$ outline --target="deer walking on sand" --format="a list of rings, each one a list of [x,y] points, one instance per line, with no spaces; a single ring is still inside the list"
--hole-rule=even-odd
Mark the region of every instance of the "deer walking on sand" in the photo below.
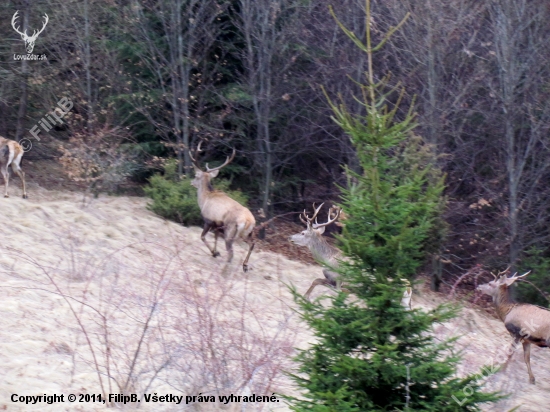
[[[477,287],[478,290],[492,297],[498,316],[504,323],[505,327],[512,336],[516,344],[522,342],[524,353],[524,360],[526,364],[529,377],[529,383],[535,384],[535,378],[532,372],[530,362],[530,348],[531,344],[544,348],[550,347],[550,310],[535,305],[515,302],[510,295],[510,287],[513,283],[526,277],[531,271],[517,277],[517,273],[510,277],[507,277],[508,268],[504,272],[500,272],[498,277],[494,275],[495,280]],[[511,352],[507,360],[503,369],[505,369],[514,352]]]
[[[206,170],[201,170],[195,159],[191,156],[194,165],[195,177],[191,184],[197,188],[199,206],[204,222],[204,226],[201,238],[210,251],[214,258],[220,255],[216,248],[218,235],[223,232],[228,255],[224,272],[233,258],[233,244],[236,239],[241,238],[249,245],[248,252],[242,266],[244,272],[248,272],[248,261],[255,244],[252,232],[255,226],[255,219],[250,210],[219,190],[215,190],[211,184],[211,180],[217,176],[220,170],[231,162],[235,158],[235,149],[222,165],[211,169],[206,165]],[[215,237],[213,249],[206,239],[206,234],[213,229]],[[197,148],[196,153],[200,152],[201,142]]]

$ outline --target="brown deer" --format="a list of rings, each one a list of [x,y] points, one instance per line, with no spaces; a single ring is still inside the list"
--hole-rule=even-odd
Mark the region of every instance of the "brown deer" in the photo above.
[[[509,288],[516,281],[525,278],[531,271],[517,277],[517,273],[510,277],[505,276],[509,269],[507,269],[503,272],[499,273],[500,277],[493,275],[496,279],[488,283],[478,286],[478,290],[492,297],[499,318],[503,321],[506,328],[513,338],[516,344],[522,342],[524,353],[524,360],[527,366],[529,377],[529,383],[535,384],[535,378],[532,372],[530,364],[530,345],[533,344],[542,348],[546,347],[550,347],[550,310],[531,304],[518,303],[512,300]],[[505,364],[505,368],[513,353],[512,351]]]
[[[191,184],[198,189],[198,202],[204,222],[204,226],[201,238],[215,258],[220,255],[216,248],[218,235],[222,233],[224,237],[228,254],[226,269],[233,257],[233,244],[236,239],[242,238],[249,246],[247,255],[243,263],[243,271],[248,272],[248,261],[255,244],[252,233],[255,226],[255,218],[248,208],[243,206],[223,192],[214,189],[211,183],[211,179],[216,177],[221,169],[230,163],[234,159],[236,151],[233,149],[232,155],[220,166],[210,169],[206,163],[206,171],[201,170],[196,161],[192,156],[195,172],[195,177]],[[215,238],[213,249],[206,239],[206,235],[210,230],[214,231]],[[201,141],[195,153],[200,152]]]
[[[337,268],[339,264],[339,260],[343,257],[341,251],[327,242],[322,236],[327,226],[337,220],[341,212],[340,208],[330,207],[328,215],[327,222],[320,224],[316,222],[316,217],[324,204],[323,202],[317,209],[313,203],[314,213],[312,217],[308,217],[305,210],[299,219],[307,226],[306,230],[289,237],[290,241],[295,244],[308,247],[315,259],[325,266],[323,270],[324,278],[315,279],[303,297],[308,300],[310,295],[316,286],[321,285],[334,288],[339,291],[341,288],[341,283],[338,279],[338,273],[330,269]],[[331,217],[333,212],[335,217]]]
[[[300,217],[301,221],[307,226],[305,230],[289,237],[290,241],[295,244],[308,247],[315,259],[321,263],[324,267],[323,272],[325,278],[319,278],[314,280],[304,296],[307,301],[310,295],[316,286],[321,285],[348,292],[345,288],[341,288],[341,282],[338,278],[338,273],[330,269],[337,269],[339,265],[339,261],[344,258],[341,251],[327,242],[323,236],[326,226],[338,220],[342,215],[342,209],[334,206],[329,209],[327,222],[323,223],[317,223],[317,216],[324,203],[322,203],[317,209],[313,203],[314,213],[312,217],[307,216],[305,209]],[[407,285],[401,301],[401,305],[409,310],[411,309],[411,305],[412,289],[408,281],[404,280]]]
[[[8,198],[9,171],[8,169],[10,165],[14,173],[16,173],[21,179],[23,187],[23,199],[27,198],[25,178],[25,175],[20,166],[24,151],[20,144],[12,140],[0,136],[0,171],[4,179],[5,187],[5,193],[4,197]]]

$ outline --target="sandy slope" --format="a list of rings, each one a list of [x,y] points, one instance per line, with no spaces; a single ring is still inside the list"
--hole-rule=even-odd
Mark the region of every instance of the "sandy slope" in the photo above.
[[[251,256],[252,271],[245,275],[238,268],[246,249],[237,245],[232,274],[224,279],[220,274],[225,254],[221,243],[222,259],[213,259],[199,240],[200,228],[185,228],[158,218],[145,208],[146,198],[104,197],[82,204],[82,195],[47,191],[32,186],[28,201],[15,197],[0,200],[3,219],[0,228],[0,270],[2,303],[0,307],[0,410],[104,410],[104,406],[96,404],[21,405],[10,402],[10,395],[101,393],[100,381],[107,392],[118,393],[117,383],[131,392],[183,395],[214,394],[267,394],[290,391],[289,381],[275,373],[280,367],[289,367],[288,359],[294,346],[306,346],[310,337],[299,323],[286,284],[294,284],[302,293],[321,272],[318,267],[291,261],[278,254],[258,252]],[[437,337],[464,334],[457,344],[465,352],[460,372],[474,372],[505,349],[510,340],[501,323],[475,309],[465,308],[461,317],[451,324],[437,326]],[[511,399],[486,410],[503,411],[521,404],[520,411],[550,411],[550,351],[534,348],[532,352],[532,363],[537,385],[529,385],[521,354],[517,353],[507,371],[489,378],[488,387],[513,392]],[[233,403],[229,405],[196,404],[187,405],[143,403],[117,407],[130,410],[209,410],[259,410],[259,405]],[[413,297],[413,307],[432,307],[443,298],[419,289]],[[104,372],[108,364],[114,380],[98,377],[96,369]],[[285,410],[283,403],[264,404],[264,410]],[[123,378],[131,370],[133,379],[127,383]],[[76,322],[77,317],[83,323],[86,335]],[[96,368],[90,345],[96,357]],[[19,192],[12,188],[12,196]]]

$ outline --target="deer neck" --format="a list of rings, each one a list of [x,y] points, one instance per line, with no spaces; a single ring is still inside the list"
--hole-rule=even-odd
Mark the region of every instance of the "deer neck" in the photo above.
[[[492,298],[496,308],[497,314],[503,322],[508,314],[513,308],[517,303],[511,299],[509,288],[501,286],[498,291],[497,295]]]
[[[309,246],[310,250],[315,259],[323,263],[328,264],[336,264],[335,257],[339,254],[339,250],[330,245],[329,243],[320,236],[316,238],[315,237],[313,242]]]
[[[197,194],[198,200],[199,205],[203,205],[207,198],[209,193],[210,193],[214,191],[214,189],[212,185],[208,179],[201,179],[200,184],[197,190]]]

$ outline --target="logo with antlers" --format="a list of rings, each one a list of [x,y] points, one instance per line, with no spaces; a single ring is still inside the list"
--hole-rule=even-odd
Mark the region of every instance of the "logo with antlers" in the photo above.
[[[18,25],[16,28],[16,21],[18,17],[18,11],[16,11],[12,19],[12,26],[15,31],[20,35],[21,35],[22,39],[25,43],[26,50],[30,54],[32,53],[35,45],[35,42],[40,34],[45,28],[49,20],[48,14],[44,14],[44,20],[42,28],[38,31],[34,30],[32,36],[28,36],[26,30],[23,32],[20,31]]]

